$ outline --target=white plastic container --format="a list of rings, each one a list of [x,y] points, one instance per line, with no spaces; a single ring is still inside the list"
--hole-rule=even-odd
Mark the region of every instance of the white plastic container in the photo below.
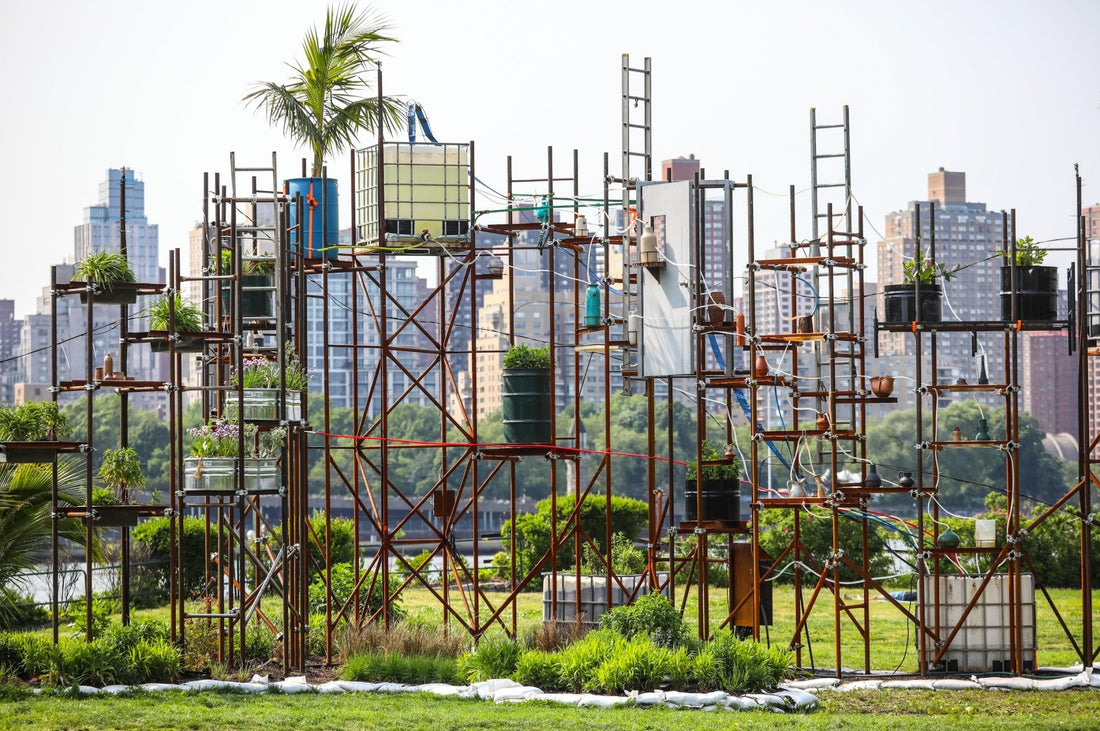
[[[996,521],[992,519],[975,519],[975,547],[982,548],[996,547]]]

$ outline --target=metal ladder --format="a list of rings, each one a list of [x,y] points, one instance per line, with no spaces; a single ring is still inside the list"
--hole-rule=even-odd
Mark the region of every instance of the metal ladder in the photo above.
[[[621,99],[622,151],[622,212],[624,226],[631,226],[631,195],[637,193],[638,188],[635,177],[632,173],[632,162],[636,158],[641,161],[642,173],[641,180],[652,180],[652,124],[651,59],[645,56],[642,69],[630,66],[629,54],[622,54]],[[631,250],[637,246],[636,238],[628,231],[624,236],[622,271],[624,334],[628,315],[638,295],[636,272],[631,266],[632,257]],[[628,346],[623,348],[623,364],[635,363],[636,351]],[[630,392],[629,378],[624,373],[623,382],[624,391]],[[634,145],[640,135],[643,149],[637,152]],[[639,84],[642,88],[640,96],[637,91]]]

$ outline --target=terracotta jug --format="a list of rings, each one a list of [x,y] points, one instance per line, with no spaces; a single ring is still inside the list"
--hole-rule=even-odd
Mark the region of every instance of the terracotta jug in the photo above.
[[[892,393],[894,385],[894,376],[877,376],[870,379],[870,388],[873,394],[877,397],[884,398],[889,397]]]
[[[761,354],[756,357],[755,361],[754,372],[757,377],[764,377],[768,375],[770,369],[766,358]]]

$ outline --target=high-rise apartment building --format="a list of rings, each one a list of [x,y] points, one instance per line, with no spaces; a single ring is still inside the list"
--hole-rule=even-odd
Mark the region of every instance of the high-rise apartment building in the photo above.
[[[12,403],[14,396],[14,387],[17,371],[15,356],[19,339],[21,321],[17,321],[14,316],[15,300],[5,299],[0,299],[0,403]]]

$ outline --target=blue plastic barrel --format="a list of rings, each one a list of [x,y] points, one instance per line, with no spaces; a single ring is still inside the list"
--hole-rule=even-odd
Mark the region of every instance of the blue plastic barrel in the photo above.
[[[339,252],[335,246],[339,240],[339,205],[337,180],[330,178],[294,178],[287,181],[290,212],[289,221],[290,225],[289,244],[291,253],[297,253],[299,241],[303,242],[303,255],[310,259],[336,259]],[[302,218],[300,233],[297,228],[299,212]]]

